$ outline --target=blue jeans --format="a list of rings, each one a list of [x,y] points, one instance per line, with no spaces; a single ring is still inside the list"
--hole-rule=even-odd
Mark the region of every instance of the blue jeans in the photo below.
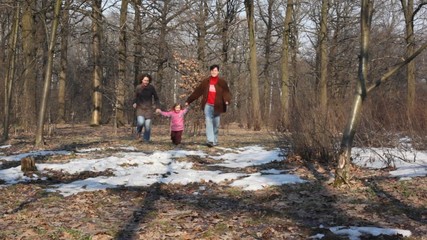
[[[215,114],[214,111],[214,107],[213,105],[205,104],[204,110],[206,126],[206,134],[208,144],[209,142],[213,144],[213,145],[217,145],[218,143],[218,136],[220,121],[220,114]]]
[[[142,130],[143,127],[144,129],[143,137],[144,141],[148,141],[150,140],[151,130],[151,119],[147,119],[142,116],[137,116],[137,133],[140,134],[141,134]]]

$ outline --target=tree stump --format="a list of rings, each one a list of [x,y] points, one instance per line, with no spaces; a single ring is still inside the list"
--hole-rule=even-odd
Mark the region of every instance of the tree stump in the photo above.
[[[33,172],[37,171],[37,169],[35,165],[35,161],[34,157],[30,157],[32,156],[28,157],[25,157],[21,159],[21,171],[25,172],[23,173]]]

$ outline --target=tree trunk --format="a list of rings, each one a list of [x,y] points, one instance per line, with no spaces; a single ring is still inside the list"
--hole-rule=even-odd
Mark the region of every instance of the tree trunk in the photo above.
[[[420,3],[416,10],[414,11],[414,0],[400,0],[404,15],[405,20],[406,40],[406,56],[408,57],[414,54],[415,48],[414,22],[414,18],[416,14],[421,8],[422,6],[427,4],[426,1]],[[407,66],[406,72],[407,82],[407,111],[408,119],[411,119],[415,112],[416,92],[416,79],[415,75],[416,69],[415,62],[411,61]]]
[[[235,19],[237,14],[238,5],[238,1],[236,0],[226,0],[225,3],[225,10],[224,17],[222,22],[221,31],[222,50],[221,53],[221,63],[226,67],[229,61],[229,40],[230,42],[229,32],[230,26]],[[223,7],[220,3],[219,6],[218,12],[220,13],[223,8]],[[228,69],[226,69],[227,75],[228,73]]]
[[[59,18],[62,2],[62,0],[56,0],[55,5],[54,12],[54,16],[52,24],[52,27],[49,44],[47,65],[45,71],[44,87],[43,90],[42,101],[40,107],[38,118],[37,128],[36,135],[36,146],[40,146],[44,144],[43,133],[44,122],[46,113],[48,99],[52,74],[52,70],[54,57],[54,51],[56,40],[56,34],[59,22]]]
[[[289,121],[290,109],[289,100],[291,84],[290,85],[289,68],[290,37],[291,33],[291,23],[293,8],[293,0],[288,0],[286,10],[286,14],[284,22],[284,27],[282,49],[282,63],[281,68],[282,74],[281,81],[282,79],[281,90],[282,88],[281,105],[282,111],[281,124],[283,129],[289,129],[290,119]]]
[[[252,115],[252,124],[254,130],[257,131],[261,130],[261,116],[259,96],[259,88],[257,66],[257,59],[256,44],[255,33],[254,10],[254,4],[253,0],[245,0],[245,6],[247,17],[249,36],[250,65],[249,63],[250,69],[251,95]]]
[[[23,92],[21,101],[22,107],[20,117],[22,126],[26,130],[35,125],[36,121],[36,75],[36,44],[35,31],[36,27],[33,18],[33,9],[35,9],[35,1],[26,1],[24,6],[22,18],[22,37],[23,51],[24,57],[23,64],[25,68],[23,75]]]
[[[37,167],[36,166],[34,157],[30,157],[32,156],[28,157],[25,157],[21,159],[21,171],[25,173],[25,174],[37,171]]]
[[[199,9],[200,13],[199,18],[198,16],[196,24],[197,30],[197,59],[199,63],[203,70],[207,69],[206,68],[206,51],[205,53],[206,45],[206,38],[207,28],[206,24],[208,15],[208,8],[206,0],[202,0],[204,1],[200,1],[200,5]]]
[[[267,14],[266,19],[263,16],[263,20],[266,25],[266,32],[264,44],[265,52],[264,54],[265,60],[263,71],[264,78],[263,79],[264,82],[263,87],[263,95],[262,97],[263,101],[262,112],[263,116],[270,116],[271,112],[271,108],[269,107],[271,103],[271,89],[272,83],[270,75],[271,55],[272,52],[271,47],[273,27],[273,5],[276,0],[268,0]],[[264,119],[267,120],[269,119]]]
[[[59,76],[58,97],[58,116],[57,121],[60,123],[65,123],[66,119],[66,108],[65,104],[66,100],[66,88],[68,64],[68,48],[69,26],[70,28],[69,21],[69,7],[71,3],[71,0],[67,0],[64,7],[63,14],[61,20],[62,20],[61,29],[61,47],[60,70]]]
[[[328,32],[327,30],[328,0],[322,0],[321,16],[320,23],[320,30],[318,35],[319,41],[319,50],[320,58],[319,56],[320,62],[319,67],[320,67],[319,71],[320,73],[319,80],[320,78],[319,85],[319,99],[321,112],[326,116],[327,114],[327,106],[328,96],[327,92],[328,64]]]
[[[164,72],[166,64],[169,59],[167,47],[167,43],[166,38],[168,30],[167,31],[169,21],[167,15],[168,15],[170,0],[167,0],[163,1],[163,5],[164,3],[162,10],[161,8],[160,25],[160,30],[158,42],[159,49],[158,50],[157,69],[157,73],[156,88],[159,95],[161,95],[162,91],[163,85]]]
[[[140,9],[141,5],[141,1],[139,0],[134,0],[135,17],[134,18],[134,32],[135,36],[134,49],[135,49],[134,54],[134,86],[136,87],[140,82],[139,76],[141,75],[140,70],[140,65],[142,57],[142,44],[139,36],[143,35],[142,34],[141,12]]]
[[[371,86],[366,88],[365,84],[367,79],[368,71],[368,53],[369,37],[370,21],[372,17],[373,2],[370,0],[362,0],[361,19],[361,46],[359,60],[359,79],[354,100],[352,109],[342,138],[338,161],[338,165],[336,171],[335,185],[340,185],[344,183],[348,183],[351,178],[350,171],[350,167],[351,163],[350,159],[353,142],[357,127],[359,123],[361,114],[362,106],[367,94],[379,86],[402,68],[412,61],[418,55],[427,48],[427,42],[425,43],[416,51],[404,61],[394,66]]]
[[[102,68],[100,63],[101,53],[101,35],[102,31],[101,29],[102,15],[101,8],[102,0],[92,0],[92,31],[93,37],[92,41],[93,67],[93,74],[92,76],[93,88],[92,105],[93,103],[91,122],[91,126],[99,126],[101,123],[102,93],[101,91],[102,85]]]
[[[373,1],[369,0],[362,0],[361,5],[361,13],[360,17],[361,27],[360,51],[359,60],[358,82],[352,108],[343,136],[340,149],[337,169],[336,170],[336,175],[335,184],[340,185],[344,183],[348,183],[351,178],[350,173],[350,169],[351,163],[350,159],[352,146],[357,127],[359,123],[361,114],[362,106],[367,94],[366,88],[366,84],[368,73],[368,53],[370,30],[370,22],[372,15]]]
[[[12,31],[10,35],[10,44],[8,60],[8,66],[6,72],[5,85],[4,110],[3,131],[3,135],[2,140],[5,141],[9,139],[9,135],[10,115],[12,96],[12,92],[15,80],[14,81],[15,74],[16,54],[16,50],[18,35],[20,15],[20,3],[16,1],[16,10],[14,16],[14,20],[12,28]]]
[[[126,43],[127,45],[127,16],[128,0],[122,0],[121,4],[120,17],[120,30],[119,49],[118,72],[118,78],[116,82],[116,89],[115,118],[115,127],[121,126],[125,125],[125,116],[124,112],[125,94],[126,71],[127,55],[127,48]]]
[[[224,75],[228,79],[233,81],[229,81],[229,86],[231,91],[236,93],[232,95],[237,100],[237,86],[241,85],[236,81],[234,81],[236,73],[232,67],[232,63],[230,61],[230,51],[231,53],[230,44],[230,28],[233,23],[236,19],[236,17],[240,8],[239,3],[240,5],[240,0],[227,0],[223,1],[217,1],[216,5],[217,11],[218,16],[224,16],[220,17],[221,21],[220,25],[221,31],[221,60],[222,70],[221,70],[223,77]],[[233,108],[231,112],[234,113],[238,104],[233,104],[228,107]],[[237,103],[237,101],[233,101],[233,103]]]

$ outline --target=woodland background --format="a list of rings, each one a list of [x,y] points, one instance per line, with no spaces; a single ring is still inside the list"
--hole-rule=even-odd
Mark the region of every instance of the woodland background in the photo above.
[[[353,167],[349,173],[351,147],[395,147],[404,139],[414,149],[427,150],[427,51],[416,51],[427,48],[427,0],[313,0],[309,1],[293,0],[107,0],[0,0],[0,83],[4,90],[0,92],[0,120],[3,132],[1,154],[5,156],[32,151],[35,147],[59,150],[91,147],[132,146],[142,152],[169,151],[167,120],[158,118],[154,124],[155,143],[151,144],[136,142],[131,132],[135,119],[132,103],[138,78],[142,73],[151,73],[164,110],[184,99],[203,76],[209,74],[208,65],[219,64],[221,73],[228,81],[233,95],[231,106],[221,119],[221,139],[223,146],[240,147],[259,144],[279,147],[287,154],[286,161],[239,169],[246,174],[257,170],[275,168],[297,173],[311,183],[268,188],[257,192],[247,192],[212,183],[177,185],[154,184],[149,187],[116,189],[79,194],[66,198],[54,193],[46,194],[45,188],[53,184],[112,174],[87,171],[75,174],[54,172],[45,180],[34,180],[28,183],[4,186],[0,198],[0,225],[4,226],[0,238],[69,239],[158,239],[167,237],[189,239],[225,236],[243,239],[305,239],[318,233],[331,234],[321,226],[380,226],[407,229],[413,231],[413,239],[423,239],[426,234],[426,177],[405,181],[389,177],[388,169],[376,170]],[[199,149],[202,140],[203,114],[195,108],[186,118],[187,124],[186,149]],[[34,162],[69,162],[69,157],[50,156],[30,159]],[[200,170],[209,168],[207,160],[188,157]],[[388,72],[415,54],[419,55],[392,75]],[[335,187],[330,180],[335,176],[347,183],[345,188]],[[2,161],[3,170],[18,168],[20,163]],[[193,194],[201,188],[208,190],[199,195]],[[381,237],[377,239],[404,239],[400,237]],[[112,152],[103,150],[99,152],[109,156]]]
[[[393,1],[389,0],[363,1],[320,0],[310,1],[290,0],[286,1],[276,0],[167,0],[163,1],[115,0],[58,0],[54,1],[40,0],[1,0],[0,5],[0,42],[3,47],[0,51],[0,85],[5,86],[0,99],[4,141],[10,133],[40,131],[47,134],[59,123],[85,123],[95,126],[112,123],[116,128],[134,123],[134,111],[131,105],[134,95],[134,88],[141,73],[152,73],[164,110],[186,96],[203,76],[208,74],[208,65],[220,64],[221,75],[228,80],[234,98],[228,113],[223,116],[223,127],[233,122],[244,128],[256,130],[263,129],[292,133],[294,149],[307,155],[332,152],[348,118],[359,75],[361,5],[365,2],[371,5],[368,79],[366,84],[374,83],[391,67],[413,53],[426,39],[427,16],[425,0]],[[427,135],[427,98],[427,52],[422,52],[418,57],[366,98],[356,141],[369,146],[391,144],[389,132],[411,136],[421,146]],[[200,112],[187,119],[194,127],[200,124],[201,116]],[[61,7],[55,14],[55,6]]]

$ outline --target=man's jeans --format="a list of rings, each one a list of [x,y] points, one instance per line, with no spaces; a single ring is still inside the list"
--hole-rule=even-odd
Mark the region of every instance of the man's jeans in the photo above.
[[[213,105],[205,104],[204,110],[206,126],[206,132],[207,142],[217,146],[218,143],[218,136],[220,121],[220,115],[214,113],[214,107]]]
[[[148,141],[150,140],[151,130],[151,119],[146,119],[142,116],[137,116],[137,134],[141,134],[142,130],[143,127],[144,129],[143,137],[144,141]]]

